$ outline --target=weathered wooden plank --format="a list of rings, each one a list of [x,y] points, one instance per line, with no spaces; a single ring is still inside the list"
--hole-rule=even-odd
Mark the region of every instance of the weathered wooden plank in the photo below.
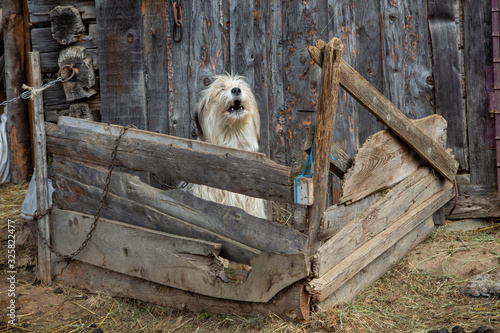
[[[249,265],[251,258],[260,253],[260,251],[217,234],[160,212],[157,210],[145,205],[139,204],[131,200],[108,193],[106,203],[101,211],[101,217],[116,220],[126,223],[186,237],[199,239],[222,244],[223,248],[221,254],[224,258]],[[102,189],[92,186],[86,185],[66,177],[57,174],[52,181],[56,190],[54,200],[56,206],[63,209],[77,211],[86,214],[95,214],[102,195]]]
[[[325,212],[323,218],[323,222],[318,237],[321,240],[329,238],[337,234],[345,226],[353,220],[358,218],[365,210],[382,197],[380,193],[375,193],[361,200],[357,201],[349,205],[341,204],[337,204],[329,207]]]
[[[370,137],[360,149],[354,159],[353,166],[345,176],[342,191],[342,196],[339,202],[348,204],[364,198],[371,194],[390,187],[396,184],[416,171],[422,163],[421,158],[406,144],[402,141],[392,132],[388,130],[384,130]],[[447,124],[444,118],[438,115],[434,115],[428,117],[412,121],[419,129],[442,147],[446,147],[446,130]]]
[[[408,211],[391,225],[379,233],[374,232],[371,239],[354,251],[344,259],[329,270],[310,282],[312,300],[318,302],[323,301],[335,291],[378,257],[393,246],[401,239],[407,235],[420,224],[428,218],[437,210],[445,204],[453,195],[453,184],[447,181],[435,194],[429,197],[424,201],[411,206]]]
[[[25,36],[25,31],[21,1],[10,0],[3,3],[2,13],[3,24],[4,74],[3,81],[5,85],[5,90],[7,101],[18,97],[24,92],[22,86],[26,78],[26,71],[27,67],[25,53],[25,41],[28,36]],[[26,180],[32,167],[31,154],[29,150],[31,146],[30,137],[30,125],[28,105],[26,100],[21,99],[13,103],[8,104],[6,108],[7,119],[6,124],[6,132],[8,144],[8,153],[10,157],[10,176],[11,182],[17,184]]]
[[[115,161],[116,165],[131,169],[151,172],[158,175],[243,193],[252,196],[287,202],[293,202],[293,181],[290,168],[279,165],[269,160],[262,154],[243,151],[231,150],[202,142],[173,137],[167,135],[129,129],[122,139]],[[105,165],[110,163],[110,154],[120,127],[74,119],[66,118],[62,121],[81,124],[86,123],[88,128],[47,124],[48,148],[50,152],[88,162]],[[206,147],[210,150],[226,153],[215,153],[182,147],[186,145],[193,147]],[[247,167],[243,170],[239,167],[243,164]],[[242,159],[240,156],[251,157]]]
[[[428,199],[448,186],[448,182],[438,176],[434,175],[430,169],[426,167],[422,167],[417,171],[389,191],[385,196],[374,203],[358,218],[353,220],[321,247],[313,257],[313,266],[314,276],[321,277],[327,272],[383,230],[388,228],[397,221],[405,218],[409,210],[419,206]],[[427,213],[426,217],[445,204],[449,199],[439,206]],[[433,205],[420,207],[423,212],[433,208]]]
[[[95,12],[96,8],[95,4],[93,0],[73,1],[70,2],[66,0],[39,0],[35,1],[28,1],[28,5],[30,16],[30,24],[39,24],[47,22],[50,22],[50,11],[55,7],[61,5],[71,5],[77,8],[81,14],[84,21],[90,21],[95,20],[96,16]]]
[[[344,152],[336,142],[332,142],[331,151],[331,155],[333,158],[330,162],[330,171],[334,173],[338,177],[342,179],[344,175],[352,165],[353,161],[346,152]],[[315,130],[315,125],[311,125],[308,137],[307,137],[303,147],[303,150],[309,154],[313,143]]]
[[[462,70],[460,65],[459,54],[459,44],[457,30],[455,21],[456,5],[454,0],[428,1],[428,22],[432,48],[434,70],[435,96],[436,113],[441,115],[446,118],[449,124],[448,135],[450,146],[453,150],[456,159],[460,165],[460,169],[465,170],[469,169],[467,153],[467,139],[466,118],[463,98],[462,87],[463,83],[461,77]]]
[[[477,185],[496,185],[495,155],[495,151],[487,149],[487,127],[486,122],[487,98],[485,88],[486,84],[485,77],[486,66],[490,65],[492,61],[491,18],[491,6],[489,2],[477,2],[469,0],[463,2],[464,30],[464,63],[466,82],[466,99],[467,121],[469,125],[468,136],[468,141],[471,183]],[[472,123],[473,130],[469,127]]]
[[[143,58],[142,15],[140,2],[131,0],[97,0],[95,4],[98,29],[99,62],[100,74],[101,113],[103,122],[124,125],[132,124],[138,128],[147,129],[147,118],[145,102],[145,88]]]
[[[358,73],[343,60],[341,66],[340,84],[347,91],[360,103],[398,136],[415,150],[439,172],[449,180],[453,180],[458,168],[458,163],[442,148],[415,126],[394,105],[375,89]],[[324,42],[318,41],[317,45],[309,48],[310,54],[314,61],[321,66],[323,62],[321,49],[325,46]]]
[[[168,81],[167,48],[165,41],[167,37],[166,16],[170,14],[168,7],[168,2],[160,0],[143,0],[142,8],[143,22],[143,40],[145,88],[144,93],[147,123],[146,128],[154,132],[169,134],[169,113],[165,111],[168,110]]]
[[[55,52],[40,53],[41,63],[41,69],[42,73],[56,73],[59,71],[58,60],[59,52]],[[94,70],[99,70],[99,66],[98,49],[87,49],[87,52],[90,57],[92,57]]]
[[[111,178],[109,192],[155,209],[165,214],[216,233],[243,244],[262,251],[268,251],[287,254],[294,254],[306,251],[307,237],[301,233],[286,226],[269,221],[262,220],[247,214],[241,209],[234,208],[197,198],[182,190],[175,190],[163,191],[141,182],[137,178],[124,173],[115,171]],[[79,163],[55,156],[52,163],[54,173],[66,176],[79,182],[102,189],[108,172],[105,168],[87,164]]]
[[[324,62],[321,80],[321,88],[318,109],[316,117],[316,130],[314,143],[315,147],[312,152],[313,158],[313,173],[312,177],[314,185],[314,203],[307,208],[307,213],[306,226],[309,238],[309,253],[314,253],[320,245],[317,237],[321,223],[321,219],[326,208],[327,200],[328,176],[331,157],[330,153],[333,140],[333,136],[338,95],[340,66],[342,61],[343,45],[339,39],[333,38],[327,45],[324,50]]]
[[[267,316],[272,313],[284,319],[301,321],[309,319],[310,315],[309,305],[309,296],[303,284],[299,282],[280,292],[267,303],[254,303],[220,299],[197,294],[149,282],[142,279],[122,274],[75,260],[68,264],[54,276],[55,280],[68,286],[94,292],[105,292],[114,297],[122,297],[140,300],[184,311],[216,313],[239,315],[260,315]]]
[[[184,290],[212,297],[242,301],[257,302],[267,302],[280,291],[307,276],[309,272],[309,264],[304,254],[284,255],[262,252],[251,260],[252,269],[247,278],[240,284],[232,284],[225,275],[222,261],[217,256],[221,248],[220,244],[172,235],[111,220],[100,219],[90,241],[85,248],[75,259],[125,274]],[[94,220],[92,216],[74,212],[54,210],[51,215],[55,232],[53,243],[56,250],[64,254],[69,254],[76,250],[85,239]]]
[[[365,289],[371,285],[388,271],[398,262],[404,258],[409,252],[428,237],[434,229],[433,219],[429,217],[382,254],[370,263],[340,287],[324,300],[316,303],[319,309],[324,310],[330,307],[343,302],[350,302]]]
[[[42,240],[42,236],[50,244],[51,237],[50,228],[50,220],[49,215],[44,214],[49,210],[49,198],[48,181],[47,160],[44,119],[43,101],[42,96],[39,94],[30,101],[32,126],[33,130],[34,156],[36,183],[37,212],[44,215],[36,221],[41,234],[38,237],[38,254],[39,276],[42,282],[46,284],[50,284],[52,280],[52,276],[49,249]],[[28,59],[29,72],[28,83],[31,87],[39,88],[42,84],[40,69],[40,58],[38,53],[32,52],[28,52]]]
[[[49,26],[44,28],[36,28],[31,30],[32,49],[34,52],[38,52],[43,53],[60,51],[62,48],[52,36],[51,29]],[[76,45],[84,47],[87,49],[97,49],[97,24],[90,24],[88,34],[80,35],[79,40],[72,45]]]

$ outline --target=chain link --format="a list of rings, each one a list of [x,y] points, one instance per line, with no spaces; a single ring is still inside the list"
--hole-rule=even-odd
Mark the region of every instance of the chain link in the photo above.
[[[37,231],[44,245],[48,247],[51,252],[55,254],[59,257],[63,259],[72,259],[76,256],[86,247],[92,236],[96,228],[98,220],[99,220],[102,208],[104,207],[107,196],[113,170],[117,154],[118,147],[121,140],[123,136],[129,128],[135,127],[133,125],[129,125],[121,128],[118,138],[115,141],[113,149],[111,155],[111,160],[109,169],[99,204],[92,224],[90,230],[85,239],[79,248],[75,251],[69,255],[65,255],[61,253],[56,250],[49,244],[47,240],[42,234],[39,229],[38,225],[37,220],[47,214],[50,213],[50,209],[45,211],[40,214],[36,212],[34,217],[32,221],[34,221],[36,226]]]
[[[10,100],[5,101],[1,103],[0,102],[0,106],[3,106],[16,102],[21,99],[25,99],[26,100],[32,97],[33,93],[31,90],[24,91],[21,95]],[[63,77],[61,77],[56,78],[56,79],[45,84],[40,88],[37,90],[44,90],[58,83],[63,81]]]

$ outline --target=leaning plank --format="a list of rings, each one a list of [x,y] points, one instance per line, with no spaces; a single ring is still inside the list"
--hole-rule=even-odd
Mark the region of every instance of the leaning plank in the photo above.
[[[394,266],[398,262],[404,258],[408,252],[409,252],[428,237],[434,229],[434,223],[430,217],[421,223],[413,230],[360,271],[325,299],[315,304],[319,309],[324,310],[338,303],[351,301],[365,289],[371,285]]]
[[[133,129],[129,129],[122,138],[118,148],[115,165],[134,170],[139,170],[151,172],[161,177],[170,177],[189,182],[211,186],[266,199],[285,202],[293,202],[293,180],[291,168],[277,164],[258,153],[246,152],[232,153],[236,150],[222,147],[203,149],[185,148],[191,144],[201,148],[213,146],[205,143]],[[110,154],[121,127],[93,122],[78,120],[79,124],[87,123],[87,127],[58,125],[47,123],[47,143],[49,152],[68,157],[98,164],[110,165]],[[213,152],[216,148],[220,152]],[[244,154],[245,158],[240,157]]]
[[[299,282],[280,292],[267,303],[254,303],[221,299],[214,298],[161,285],[138,278],[126,275],[99,267],[74,260],[54,276],[54,280],[68,286],[91,292],[104,292],[114,297],[121,297],[135,299],[159,305],[184,311],[216,313],[239,315],[265,315],[274,314],[284,319],[301,321],[309,319],[310,314],[309,307],[309,296],[303,284]]]
[[[220,254],[225,258],[234,261],[246,264],[250,264],[250,260],[262,251],[258,250],[232,240],[228,238],[207,230],[180,220],[162,213],[152,208],[118,196],[108,192],[105,204],[100,213],[101,217],[115,220],[176,235],[204,240],[222,244],[223,248]],[[59,208],[81,212],[87,214],[95,214],[102,194],[102,190],[95,187],[86,185],[60,175],[56,175],[53,180],[53,184],[55,188],[54,204]]]
[[[433,167],[448,180],[453,181],[458,169],[458,162],[440,146],[436,143],[419,129],[407,118],[394,105],[348,64],[342,60],[340,76],[340,85],[354,98],[378,119],[419,154]],[[309,50],[311,57],[318,65],[322,66],[323,62],[323,50],[326,44],[319,40],[315,46],[310,46]]]
[[[426,201],[431,197],[451,185],[451,184],[438,175],[436,175],[427,167],[422,167],[417,171],[389,191],[385,196],[374,203],[358,218],[353,220],[321,247],[313,257],[314,276],[321,277],[365,243],[397,221],[403,218],[410,210]],[[444,201],[441,206],[437,207],[427,215],[429,215],[446,203]],[[423,210],[431,209],[434,206],[431,206]]]
[[[381,193],[375,193],[361,200],[355,202],[349,205],[341,204],[337,204],[329,207],[325,212],[323,216],[323,222],[318,237],[321,241],[322,240],[332,237],[351,221],[358,218],[365,210],[382,197]]]
[[[225,275],[223,266],[218,254],[221,248],[219,244],[181,237],[106,219],[100,219],[90,240],[85,248],[75,259],[128,275],[142,278],[154,282],[207,296],[241,301],[258,302],[267,302],[280,291],[307,276],[309,272],[309,264],[304,254],[284,255],[264,252],[252,259],[251,263],[252,269],[247,278],[240,284],[230,283]],[[51,216],[55,236],[53,242],[55,249],[65,255],[72,253],[82,244],[91,228],[93,220],[92,216],[70,211],[54,210]]]
[[[110,193],[132,200],[136,203],[151,207],[165,214],[216,233],[223,236],[259,250],[290,254],[306,252],[307,237],[301,233],[284,225],[252,216],[240,209],[227,206],[201,199],[181,190],[174,190],[164,191],[143,183],[139,179],[128,174],[115,171],[112,176],[109,189]],[[107,169],[101,166],[69,160],[59,156],[54,156],[52,164],[54,172],[90,186],[102,188],[106,182]]]
[[[348,256],[318,278],[314,279],[310,282],[310,291],[313,301],[318,302],[325,300],[325,299],[358,273],[409,233],[441,207],[453,196],[453,184],[449,182],[445,182],[441,189],[435,194],[420,204],[412,205],[411,210],[406,213],[386,229],[382,231],[370,240],[354,251]]]
[[[338,203],[345,203],[349,204],[381,190],[391,187],[410,175],[419,168],[422,162],[420,156],[413,151],[409,146],[402,141],[392,132],[388,130],[383,130],[371,136],[359,150],[354,158],[353,166],[344,177],[344,181],[342,187],[342,195]],[[411,122],[420,129],[440,146],[444,148],[446,144],[446,120],[442,117],[438,115],[433,115],[423,118]]]

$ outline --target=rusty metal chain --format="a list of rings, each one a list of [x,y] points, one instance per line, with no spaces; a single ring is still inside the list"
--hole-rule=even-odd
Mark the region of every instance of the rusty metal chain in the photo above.
[[[178,1],[173,1],[172,5],[174,18],[173,36],[173,40],[178,43],[182,41],[183,35],[183,25],[182,10],[180,2],[180,0],[176,0]]]
[[[111,155],[111,160],[109,169],[101,197],[96,214],[94,216],[94,220],[91,226],[90,230],[85,239],[79,248],[75,251],[69,255],[65,255],[61,253],[56,250],[50,245],[45,237],[41,233],[38,225],[37,220],[42,217],[51,212],[51,208],[41,213],[35,212],[34,216],[32,220],[35,224],[38,234],[44,245],[48,247],[51,252],[55,254],[59,257],[63,259],[72,259],[76,256],[86,247],[92,236],[96,228],[98,220],[99,220],[102,208],[103,208],[107,197],[112,174],[114,167],[118,147],[121,140],[123,136],[129,128],[135,127],[133,125],[129,125],[121,128],[118,138],[115,141],[113,149]]]

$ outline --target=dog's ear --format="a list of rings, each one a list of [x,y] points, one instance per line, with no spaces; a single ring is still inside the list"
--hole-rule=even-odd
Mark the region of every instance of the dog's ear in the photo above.
[[[199,121],[199,113],[197,109],[194,116],[194,120],[197,131],[197,135],[200,140],[204,141],[204,137],[201,125]]]

